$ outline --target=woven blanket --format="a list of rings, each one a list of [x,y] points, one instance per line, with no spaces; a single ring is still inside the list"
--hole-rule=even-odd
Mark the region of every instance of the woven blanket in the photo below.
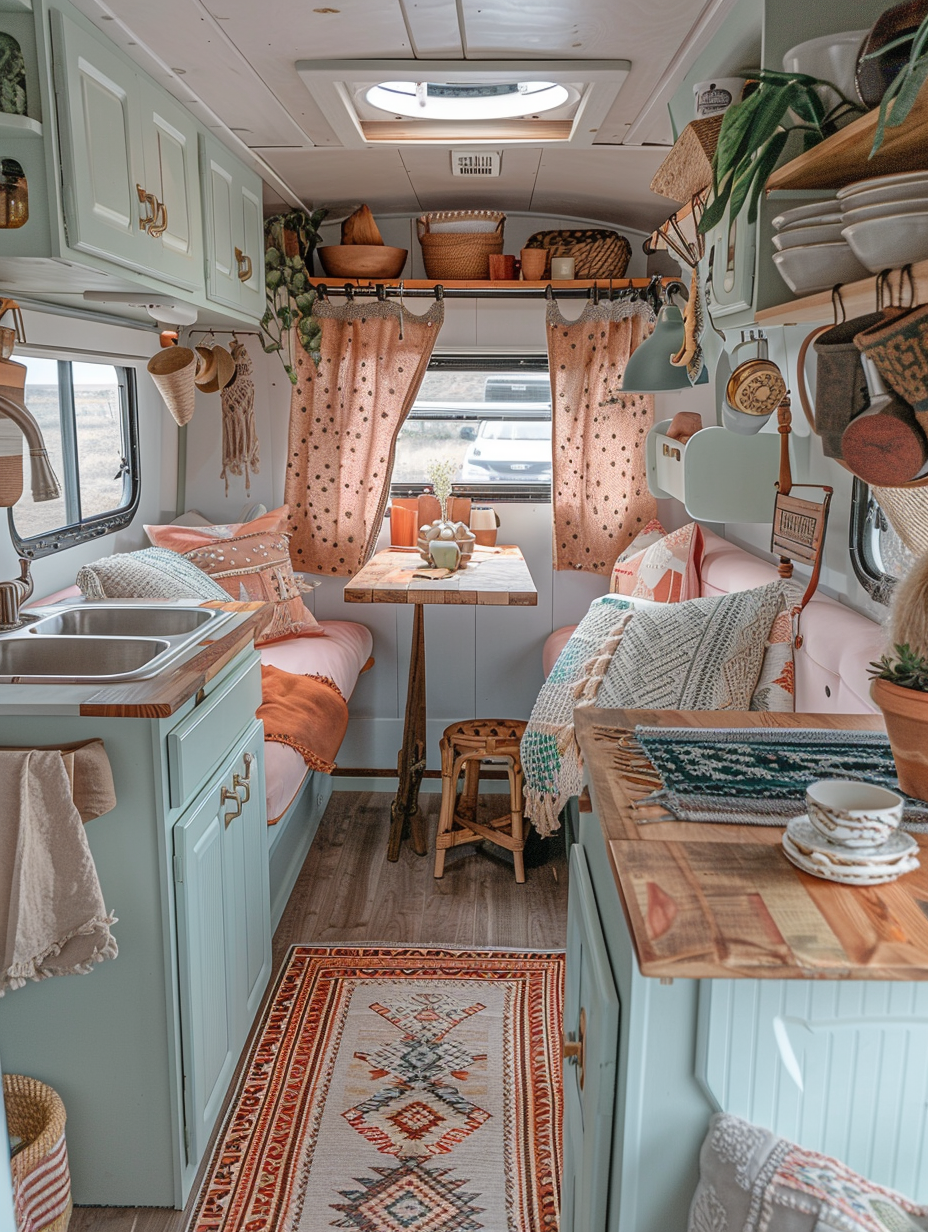
[[[638,804],[659,804],[677,821],[778,825],[805,811],[804,791],[812,781],[829,778],[855,779],[900,791],[889,741],[883,733],[798,729],[782,730],[661,728],[638,726],[634,738],[656,773],[656,791]],[[928,831],[928,804],[907,799],[903,823],[906,829]]]
[[[261,667],[263,701],[257,712],[265,727],[265,740],[286,744],[298,751],[309,768],[324,773],[331,773],[335,766],[334,760],[347,729],[348,715],[347,704],[336,684],[327,677],[295,674],[266,664]]]

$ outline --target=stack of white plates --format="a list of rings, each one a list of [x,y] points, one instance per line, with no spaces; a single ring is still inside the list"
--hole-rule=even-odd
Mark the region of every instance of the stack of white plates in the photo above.
[[[859,259],[868,270],[875,273],[888,268],[898,268],[908,263],[928,259],[928,171],[913,171],[863,180],[841,189],[837,195],[843,225],[841,233]]]
[[[827,289],[839,283],[851,282],[866,276],[867,271],[856,258],[842,232],[845,225],[840,204],[835,199],[798,206],[783,213],[772,221],[776,231],[772,241],[776,250],[773,259],[783,279],[794,293],[801,295]]]

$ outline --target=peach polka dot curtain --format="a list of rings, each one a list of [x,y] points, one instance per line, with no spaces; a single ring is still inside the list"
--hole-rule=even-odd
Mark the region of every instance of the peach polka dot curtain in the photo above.
[[[617,557],[656,513],[656,504],[647,487],[644,439],[654,420],[652,396],[621,393],[618,386],[630,354],[651,332],[654,317],[645,304],[611,303],[587,304],[577,321],[567,321],[554,301],[548,303],[546,327],[552,390],[553,446],[554,566],[556,570],[577,570],[609,575]]]
[[[296,570],[332,576],[353,576],[371,557],[382,523],[394,461],[396,438],[417,394],[443,320],[443,305],[438,301],[420,316],[393,302],[334,305],[317,301],[313,311],[323,326],[319,367],[295,344],[297,379],[291,400],[285,499],[289,507],[290,555]]]

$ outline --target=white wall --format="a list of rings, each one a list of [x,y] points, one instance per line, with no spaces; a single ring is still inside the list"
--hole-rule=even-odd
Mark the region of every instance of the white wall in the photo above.
[[[143,523],[173,518],[177,452],[177,430],[144,367],[148,359],[158,348],[157,330],[126,327],[30,310],[23,313],[27,342],[18,351],[58,358],[107,362],[136,368],[137,376],[140,459],[141,463],[141,503],[131,525],[121,532],[65,550],[33,563],[36,598],[73,583],[80,565],[114,552],[129,551],[148,545],[142,527]],[[17,577],[19,565],[4,520],[0,527],[0,578]],[[28,464],[25,460],[25,483],[29,483]]]

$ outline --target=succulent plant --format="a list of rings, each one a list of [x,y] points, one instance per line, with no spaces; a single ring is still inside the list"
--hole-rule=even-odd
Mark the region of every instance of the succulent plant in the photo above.
[[[879,660],[870,664],[872,677],[882,679],[901,687],[928,693],[928,657],[912,650],[908,644],[896,644],[893,655],[885,654]]]

